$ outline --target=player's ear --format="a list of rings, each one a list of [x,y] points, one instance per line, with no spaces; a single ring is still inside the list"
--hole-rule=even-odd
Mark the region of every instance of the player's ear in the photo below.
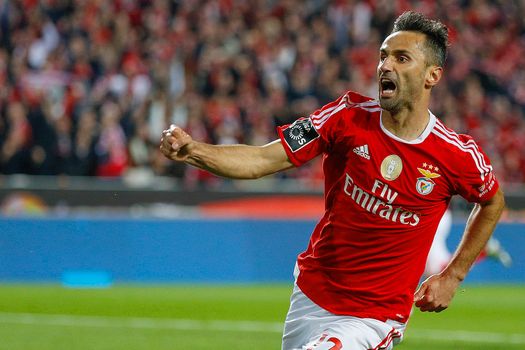
[[[443,72],[443,68],[438,66],[432,65],[427,69],[426,84],[430,88],[436,85],[440,80],[442,76]]]

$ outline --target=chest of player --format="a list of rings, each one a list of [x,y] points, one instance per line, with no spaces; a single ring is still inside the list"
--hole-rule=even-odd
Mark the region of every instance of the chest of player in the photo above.
[[[346,138],[343,152],[344,166],[340,168],[343,172],[339,180],[347,201],[353,202],[359,206],[373,210],[374,206],[384,205],[417,210],[422,210],[448,200],[453,194],[452,186],[448,178],[446,155],[439,155],[429,142],[424,141],[418,144],[403,143],[385,136],[379,129],[377,132],[371,131]]]

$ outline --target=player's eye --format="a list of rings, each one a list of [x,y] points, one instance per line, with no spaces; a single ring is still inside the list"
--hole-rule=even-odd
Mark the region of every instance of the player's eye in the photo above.
[[[398,62],[404,63],[408,62],[409,58],[408,60],[408,57],[404,56],[399,56],[398,60],[400,61]]]

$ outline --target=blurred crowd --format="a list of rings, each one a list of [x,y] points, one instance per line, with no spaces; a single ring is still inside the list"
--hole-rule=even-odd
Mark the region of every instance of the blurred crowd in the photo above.
[[[224,144],[245,143],[261,145],[277,138],[275,127],[310,113],[350,89],[377,97],[375,73],[380,43],[391,30],[393,20],[404,10],[412,9],[440,19],[450,27],[451,47],[443,81],[434,92],[432,111],[454,130],[472,134],[489,155],[500,179],[508,183],[525,183],[525,53],[525,1],[451,0],[430,1],[352,0],[116,0],[112,1],[98,0],[0,0],[0,174],[67,175],[117,177],[145,174],[177,177],[184,186],[219,186],[222,180],[201,171],[165,160],[157,149],[162,130],[172,122],[183,127],[197,140]],[[321,176],[317,161],[308,165],[276,176],[316,180]]]

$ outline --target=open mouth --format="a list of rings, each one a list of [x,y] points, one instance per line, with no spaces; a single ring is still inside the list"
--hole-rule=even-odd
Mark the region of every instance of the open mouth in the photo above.
[[[395,82],[388,78],[381,78],[380,81],[380,96],[383,97],[387,97],[385,98],[391,97],[394,95],[397,88]]]

